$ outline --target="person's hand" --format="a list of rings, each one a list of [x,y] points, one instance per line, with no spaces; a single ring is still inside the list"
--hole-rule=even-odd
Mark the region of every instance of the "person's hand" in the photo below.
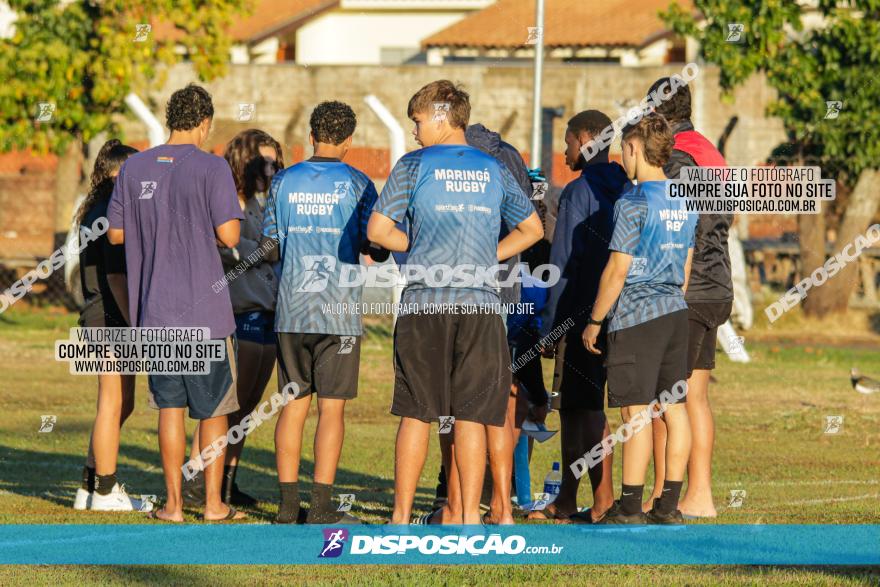
[[[548,412],[548,406],[546,402],[542,404],[529,404],[528,418],[532,421],[536,423],[544,423]]]
[[[599,335],[601,327],[600,325],[590,324],[583,330],[582,339],[585,347],[591,354],[601,354],[601,351],[596,347],[598,335]]]
[[[556,357],[556,345],[550,344],[546,346],[540,346],[538,350],[542,357],[550,359]]]

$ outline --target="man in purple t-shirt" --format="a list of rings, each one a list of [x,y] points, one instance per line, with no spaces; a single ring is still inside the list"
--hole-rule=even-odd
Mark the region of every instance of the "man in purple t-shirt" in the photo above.
[[[189,417],[200,420],[200,452],[227,433],[227,415],[238,409],[235,388],[234,318],[228,289],[217,286],[224,274],[216,243],[232,248],[238,243],[242,214],[230,168],[224,159],[200,150],[210,130],[213,114],[212,98],[205,89],[192,84],[172,94],[166,109],[166,121],[171,133],[167,143],[130,157],[120,170],[108,210],[110,243],[125,245],[128,280],[129,309],[133,327],[209,327],[211,339],[223,341],[226,349],[226,360],[210,362],[210,373],[202,375],[149,374],[149,387],[153,404],[160,409],[159,440],[167,491],[166,505],[150,516],[164,520],[182,522],[181,473],[185,452],[184,409],[189,408]],[[219,450],[215,460],[205,468],[206,502],[204,520],[236,519],[244,516],[222,502],[220,495],[223,455]]]

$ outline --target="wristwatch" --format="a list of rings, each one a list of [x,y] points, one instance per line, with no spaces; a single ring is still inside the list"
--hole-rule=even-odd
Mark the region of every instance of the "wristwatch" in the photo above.
[[[595,325],[600,326],[603,324],[603,320],[594,320],[591,315],[588,318],[588,324],[591,325]]]

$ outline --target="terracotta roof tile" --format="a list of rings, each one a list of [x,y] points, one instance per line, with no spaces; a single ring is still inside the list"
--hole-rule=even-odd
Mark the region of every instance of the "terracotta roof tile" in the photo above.
[[[659,11],[664,10],[674,1],[686,7],[692,7],[692,0],[546,0],[545,7],[544,41],[546,47],[622,46],[641,47],[657,36],[666,32],[667,28],[658,15]],[[528,27],[534,26],[535,4],[533,0],[500,0],[494,4],[425,39],[422,44],[425,48],[435,46],[495,48],[508,48],[525,47],[528,36]]]
[[[239,41],[256,42],[271,36],[277,32],[311,17],[325,10],[339,5],[339,0],[256,0],[249,16],[237,17],[231,26],[229,32],[234,40]],[[168,22],[157,21],[152,24],[152,31],[156,39],[163,40],[180,39],[183,35]]]

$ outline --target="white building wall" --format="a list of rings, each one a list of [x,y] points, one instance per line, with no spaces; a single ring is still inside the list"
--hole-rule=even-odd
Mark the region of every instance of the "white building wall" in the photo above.
[[[411,49],[417,53],[423,39],[453,24],[465,16],[468,12],[419,12],[397,13],[385,11],[373,13],[358,13],[336,10],[324,14],[306,23],[297,31],[296,46],[296,63],[311,65],[354,64],[381,64],[381,48],[396,49]]]

